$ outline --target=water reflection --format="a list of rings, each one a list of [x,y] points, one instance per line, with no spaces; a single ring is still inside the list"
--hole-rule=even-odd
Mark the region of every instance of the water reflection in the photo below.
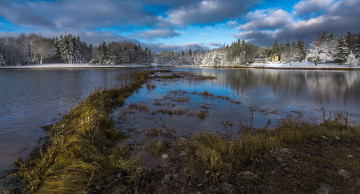
[[[333,110],[338,109],[338,110],[351,111],[356,112],[360,105],[360,72],[356,71],[345,71],[341,72],[325,71],[294,71],[253,69],[233,70],[215,70],[217,71],[207,69],[198,71],[203,75],[211,75],[217,77],[216,84],[228,87],[239,95],[246,95],[255,90],[258,95],[270,94],[274,97],[283,99],[286,102],[292,102],[312,104],[325,106]]]

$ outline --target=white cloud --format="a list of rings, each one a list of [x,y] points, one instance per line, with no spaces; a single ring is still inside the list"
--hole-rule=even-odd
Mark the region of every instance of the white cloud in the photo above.
[[[149,30],[141,32],[139,32],[133,35],[135,36],[150,40],[156,38],[167,38],[176,36],[180,35],[180,33],[174,30],[168,29],[152,29],[154,30]]]
[[[283,26],[291,22],[292,21],[291,17],[289,13],[281,9],[274,10],[270,9],[266,9],[268,10],[258,10],[251,12],[249,12],[246,16],[246,20],[247,18],[248,22],[238,27],[239,30],[249,30],[268,29],[275,29]]]
[[[238,22],[236,21],[229,21],[226,23],[227,27],[233,27],[238,26]]]

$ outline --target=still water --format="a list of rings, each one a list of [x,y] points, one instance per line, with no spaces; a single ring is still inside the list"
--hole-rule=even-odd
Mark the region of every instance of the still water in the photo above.
[[[250,109],[254,110],[254,116],[255,126],[263,126],[265,121],[272,118],[272,124],[287,116],[301,117],[305,120],[316,122],[322,121],[321,106],[327,113],[337,111],[348,112],[352,121],[357,122],[359,118],[360,108],[360,72],[356,71],[347,72],[319,71],[270,70],[254,69],[212,69],[176,68],[175,71],[190,71],[200,75],[215,76],[215,80],[198,81],[184,80],[159,82],[152,80],[158,86],[153,90],[149,91],[145,87],[128,99],[126,103],[136,103],[141,102],[151,104],[173,91],[180,90],[201,92],[206,91],[215,95],[227,96],[242,104],[233,104],[228,102],[214,101],[195,96],[196,102],[190,105],[182,104],[180,108],[201,110],[201,106],[209,106],[209,116],[201,122],[185,116],[177,118],[185,125],[184,129],[191,130],[191,126],[202,124],[200,129],[208,129],[214,131],[218,128],[225,128],[223,123],[212,124],[213,120],[237,122],[241,121],[243,125],[246,119],[249,119]],[[33,148],[39,138],[44,135],[41,127],[51,124],[59,120],[68,111],[78,103],[78,99],[85,98],[94,88],[108,88],[117,87],[130,79],[130,73],[141,70],[141,68],[117,68],[115,69],[71,69],[27,70],[0,70],[0,171],[10,167],[18,156],[25,157]],[[131,114],[126,118],[118,116],[122,110],[117,109],[114,114],[114,119],[118,127],[135,128],[143,126],[148,121],[148,126],[157,125],[150,115],[140,115],[145,113]],[[158,108],[151,105],[150,108]]]

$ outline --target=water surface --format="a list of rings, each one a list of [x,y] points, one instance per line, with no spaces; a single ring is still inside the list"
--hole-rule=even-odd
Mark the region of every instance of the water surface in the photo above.
[[[316,122],[322,121],[321,107],[324,107],[327,113],[337,111],[348,112],[350,118],[354,121],[359,118],[360,102],[360,72],[356,71],[347,72],[321,71],[270,70],[254,69],[213,69],[175,68],[174,71],[189,71],[201,75],[207,75],[216,76],[215,80],[198,81],[188,80],[162,81],[150,80],[153,84],[157,85],[155,89],[147,90],[145,86],[128,99],[123,109],[116,109],[113,115],[117,129],[130,133],[133,128],[147,130],[164,124],[171,128],[175,128],[174,135],[181,135],[195,132],[199,130],[223,131],[227,130],[237,133],[239,121],[244,125],[250,120],[251,110],[254,110],[254,125],[258,127],[264,126],[270,118],[272,125],[288,115]],[[131,72],[142,70],[142,68],[116,68],[112,69],[68,69],[0,70],[0,170],[8,168],[15,160],[19,156],[25,157],[34,147],[39,138],[44,135],[41,126],[46,126],[57,121],[68,111],[78,103],[78,99],[85,98],[95,88],[108,88],[117,87],[126,81],[129,81]],[[204,110],[203,106],[208,106],[209,116],[202,120],[188,114],[173,116],[158,114],[154,116],[150,112],[160,107],[153,104],[175,90],[203,92],[207,91],[216,95],[227,96],[233,100],[241,102],[241,104],[234,104],[227,100],[204,98],[198,95],[191,96],[191,104],[167,102],[171,107],[174,103],[176,108],[181,108],[187,111],[195,111]],[[144,103],[148,104],[150,111],[120,116],[121,113],[130,103]],[[223,124],[227,121],[233,122],[234,126],[230,127]]]

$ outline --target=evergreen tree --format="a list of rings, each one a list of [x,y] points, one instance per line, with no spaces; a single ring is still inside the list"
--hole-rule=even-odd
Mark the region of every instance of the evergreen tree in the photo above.
[[[334,58],[336,62],[340,65],[346,62],[349,54],[349,49],[346,40],[341,33],[339,37],[338,36],[336,51],[335,58]]]
[[[330,32],[326,40],[326,48],[327,62],[331,62],[335,60],[334,59],[336,52],[336,43],[337,43],[332,32]]]
[[[300,56],[296,59],[300,62],[304,60],[305,60],[306,56],[306,51],[304,41],[303,41],[299,38],[298,42],[297,43],[298,55]]]
[[[67,62],[67,48],[66,44],[65,37],[64,38],[61,34],[58,46],[60,51],[61,61],[63,62]]]
[[[360,44],[358,43],[354,46],[353,53],[358,61],[359,66],[360,64]]]
[[[0,66],[5,65],[6,62],[2,54],[0,52]]]
[[[66,39],[67,47],[67,57],[68,63],[72,64],[75,56],[74,42],[73,37],[71,34],[69,34]]]
[[[188,53],[189,53],[190,58],[192,55],[192,49],[190,48]]]
[[[352,36],[351,30],[349,29],[346,36],[346,42],[348,46],[349,50],[349,51],[353,49],[353,45]]]

